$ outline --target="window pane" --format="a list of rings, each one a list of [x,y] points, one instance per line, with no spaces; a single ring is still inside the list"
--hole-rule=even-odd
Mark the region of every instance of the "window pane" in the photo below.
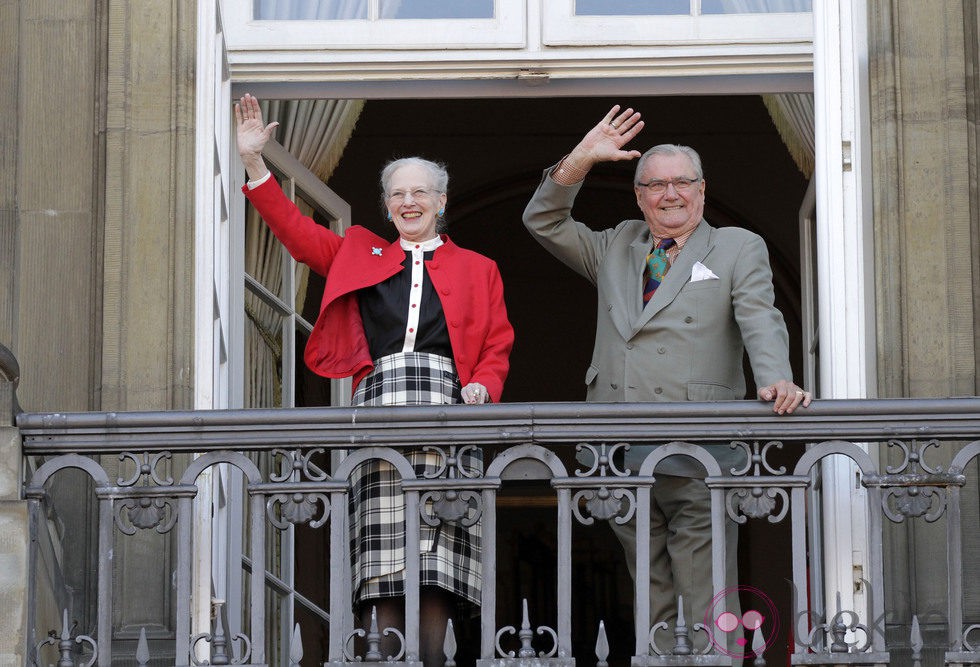
[[[380,9],[381,18],[406,19],[494,18],[494,0],[381,0]]]
[[[369,15],[369,0],[253,0],[254,18],[261,20],[338,20],[367,19]],[[380,19],[477,19],[494,17],[494,0],[454,0],[450,2],[443,0],[377,0]]]
[[[579,16],[595,15],[600,16],[631,15],[690,15],[690,4],[689,0],[575,0],[575,14]]]
[[[324,20],[367,19],[368,0],[254,0],[253,9],[254,18],[260,20]]]
[[[702,0],[702,14],[768,13],[785,12],[812,12],[812,0]]]

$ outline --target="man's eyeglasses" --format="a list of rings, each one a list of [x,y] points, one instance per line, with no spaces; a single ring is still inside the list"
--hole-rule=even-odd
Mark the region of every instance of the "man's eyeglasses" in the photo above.
[[[424,201],[431,200],[434,196],[434,191],[421,188],[408,191],[403,191],[397,190],[390,193],[386,196],[387,201],[396,204],[400,204],[411,198],[412,201]]]
[[[646,183],[639,182],[635,185],[647,188],[650,193],[656,195],[665,194],[669,185],[673,185],[676,192],[681,193],[685,193],[702,180],[699,178],[689,178],[681,177],[668,180],[652,180]]]

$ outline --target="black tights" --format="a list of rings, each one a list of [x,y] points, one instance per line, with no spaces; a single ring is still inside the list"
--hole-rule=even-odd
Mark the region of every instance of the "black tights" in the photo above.
[[[443,667],[446,659],[443,649],[448,620],[454,617],[456,610],[456,597],[447,591],[434,587],[427,587],[420,590],[420,615],[419,619],[420,658],[425,667]],[[405,626],[404,597],[390,597],[366,600],[361,606],[360,613],[361,627],[366,630],[370,628],[372,607],[377,609],[377,622],[381,638],[382,661],[397,654],[400,648],[400,642],[395,635],[383,636],[384,628],[395,627],[404,633]]]

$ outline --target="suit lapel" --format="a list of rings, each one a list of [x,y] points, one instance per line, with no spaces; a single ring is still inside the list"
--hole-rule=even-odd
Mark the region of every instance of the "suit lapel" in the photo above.
[[[710,233],[711,229],[707,222],[702,220],[684,246],[651,299],[641,311],[638,318],[634,319],[631,335],[635,335],[654,316],[673,301],[685,284],[689,282],[693,267],[695,263],[705,258],[712,246],[710,239]]]

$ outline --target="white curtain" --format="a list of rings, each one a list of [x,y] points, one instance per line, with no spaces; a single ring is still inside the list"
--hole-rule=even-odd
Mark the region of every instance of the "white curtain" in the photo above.
[[[327,181],[337,166],[364,105],[363,100],[289,100],[261,102],[264,117],[268,122],[277,121],[281,124],[276,130],[276,139],[295,157],[322,180]],[[246,384],[245,407],[277,407],[281,405],[282,320],[280,315],[247,290],[245,297],[246,323]],[[245,240],[245,271],[277,296],[282,290],[281,250],[278,242],[253,209],[249,208],[246,219]],[[295,277],[297,292],[292,308],[301,313],[305,299],[308,271],[305,265],[297,263]],[[306,215],[312,214],[312,209],[300,199],[297,203]]]
[[[814,168],[814,108],[813,95],[808,93],[762,95],[763,100],[780,135],[798,168],[808,179],[812,176]],[[703,7],[712,13],[808,12],[812,11],[812,0],[703,0]]]
[[[807,12],[812,11],[812,0],[703,0],[704,5],[710,5],[712,13],[718,13],[733,14],[740,13]]]
[[[328,20],[361,19],[367,18],[367,10],[368,0],[255,0],[254,9],[254,18],[261,20]]]
[[[814,122],[814,99],[812,93],[788,93],[782,94],[763,95],[763,100],[779,134],[800,171],[809,179],[813,176],[815,155]]]
[[[385,19],[396,17],[401,5],[401,0],[386,0],[381,3],[380,13],[380,17]]]

